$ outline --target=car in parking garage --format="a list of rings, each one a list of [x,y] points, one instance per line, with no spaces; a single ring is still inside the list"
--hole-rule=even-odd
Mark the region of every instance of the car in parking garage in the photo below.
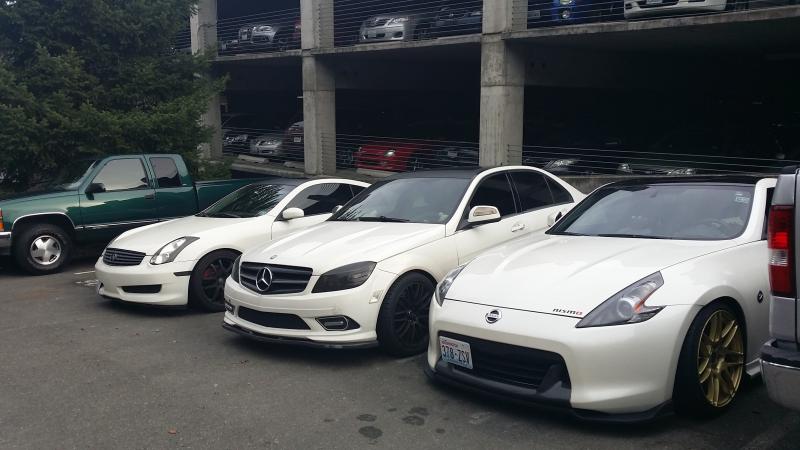
[[[250,142],[250,155],[262,156],[277,160],[284,157],[283,146],[284,134],[279,132],[273,132],[269,133],[265,133],[255,137]]]
[[[520,236],[543,231],[559,215],[569,210],[583,195],[569,184],[538,169],[518,165],[492,169],[459,169],[424,171],[394,175],[375,183],[325,222],[277,241],[247,251],[237,261],[225,287],[226,309],[223,327],[241,335],[264,341],[333,348],[381,346],[392,355],[410,355],[423,352],[427,345],[427,317],[434,286],[451,268],[469,261],[483,250]]]
[[[223,311],[223,283],[229,276],[234,260],[247,249],[290,234],[326,220],[337,206],[343,206],[366,187],[367,183],[343,179],[306,180],[277,178],[248,185],[228,195],[198,214],[129,231],[114,239],[103,252],[95,265],[99,295],[127,302],[168,306],[191,306],[210,311]]]
[[[622,181],[597,189],[545,233],[526,237],[488,251],[446,275],[436,289],[430,312],[430,338],[426,369],[430,377],[451,385],[500,396],[515,402],[563,408],[582,418],[615,421],[649,420],[674,408],[681,413],[702,416],[717,415],[731,407],[745,377],[759,374],[759,350],[768,333],[768,283],[765,227],[770,195],[776,183],[772,178],[730,176],[726,177],[670,178]]]
[[[408,12],[401,12],[381,14],[375,15],[366,19],[362,24],[359,31],[358,40],[359,43],[403,41],[427,38],[430,34],[430,24],[426,19],[428,14],[410,11]]]
[[[552,0],[548,1],[532,0],[528,6],[528,23],[530,27],[565,25],[575,23],[581,23],[622,19],[623,0]]]
[[[663,16],[681,16],[695,14],[722,12],[729,10],[744,10],[749,9],[749,0],[624,0],[624,17],[627,19],[634,19]]]
[[[457,35],[480,33],[482,29],[483,15],[483,3],[479,0],[446,0],[444,4],[439,8],[434,17],[429,34],[433,38]]]

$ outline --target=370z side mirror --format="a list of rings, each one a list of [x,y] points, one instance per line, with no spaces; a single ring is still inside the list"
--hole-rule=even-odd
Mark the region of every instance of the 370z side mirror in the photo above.
[[[289,208],[284,210],[281,217],[285,220],[291,220],[301,218],[305,215],[303,210],[299,208]]]
[[[469,213],[468,218],[468,223],[474,225],[496,222],[498,222],[502,219],[498,208],[492,206],[480,205],[472,208]]]

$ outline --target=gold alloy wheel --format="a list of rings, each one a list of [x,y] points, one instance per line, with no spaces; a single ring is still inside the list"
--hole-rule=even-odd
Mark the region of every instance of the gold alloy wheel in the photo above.
[[[722,408],[731,402],[739,388],[744,370],[744,343],[742,331],[737,320],[729,311],[719,310],[709,317],[702,330],[697,359],[698,365],[698,379],[706,399],[712,406]]]

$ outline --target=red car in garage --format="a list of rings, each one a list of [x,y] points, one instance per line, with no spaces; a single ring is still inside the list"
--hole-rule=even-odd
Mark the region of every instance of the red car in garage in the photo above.
[[[359,148],[354,155],[355,166],[359,169],[364,169],[397,172],[415,171],[424,167],[426,162],[426,158],[425,154],[430,152],[423,143],[382,141],[382,142],[367,143]]]

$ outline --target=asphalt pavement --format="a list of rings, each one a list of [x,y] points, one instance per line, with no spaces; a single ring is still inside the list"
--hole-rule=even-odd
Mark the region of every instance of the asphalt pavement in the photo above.
[[[27,277],[0,259],[0,449],[132,448],[417,448],[504,449],[649,448],[793,448],[800,448],[800,415],[771,404],[760,381],[753,382],[740,395],[732,411],[711,421],[696,421],[672,416],[647,425],[603,425],[586,423],[541,410],[516,407],[431,384],[423,374],[423,356],[397,360],[383,355],[379,350],[338,351],[305,349],[255,343],[222,330],[220,314],[203,314],[191,311],[135,307],[104,300],[95,294],[91,259],[75,262],[61,274],[44,277]]]

